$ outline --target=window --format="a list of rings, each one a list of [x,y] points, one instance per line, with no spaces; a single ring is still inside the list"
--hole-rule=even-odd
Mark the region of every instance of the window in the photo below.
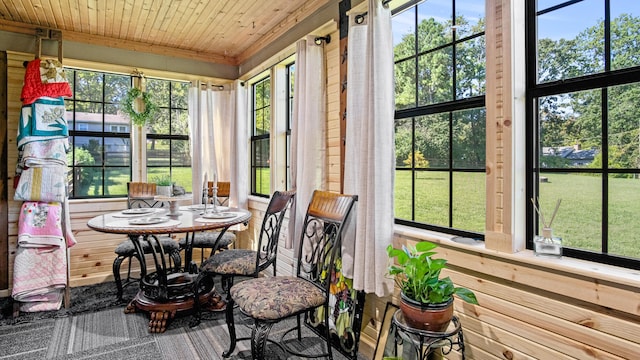
[[[127,195],[127,182],[132,181],[132,152],[130,119],[119,111],[120,105],[131,86],[133,78],[129,75],[65,68],[74,95],[65,101],[70,132],[69,137],[71,150],[68,155],[70,198],[88,198],[121,197]],[[169,174],[174,182],[185,187],[187,191],[191,191],[191,162],[189,148],[187,99],[189,83],[155,79],[147,79],[146,91],[150,93],[154,102],[159,106],[159,112],[155,120],[147,125],[147,178],[151,181],[154,175]]]
[[[118,107],[131,85],[131,76],[65,68],[72,90],[73,96],[65,101],[67,119],[69,123],[69,138],[71,150],[68,155],[69,173],[69,198],[113,197],[127,195],[127,183],[131,178],[131,145],[129,129],[129,119],[118,112]]]
[[[395,139],[396,143],[395,212],[397,223],[482,239],[485,226],[485,148],[486,135],[485,102],[485,65],[484,2],[465,0],[439,0],[418,3],[410,2],[394,10],[392,20],[395,67]]]
[[[558,200],[563,200],[552,226],[555,235],[563,238],[564,255],[621,266],[640,269],[640,224],[636,220],[640,207],[640,155],[639,151],[640,127],[640,49],[636,46],[640,30],[640,3],[610,0],[564,1],[555,0],[537,1],[529,0],[527,4],[528,43],[527,66],[527,118],[528,124],[527,165],[528,173],[527,196],[538,201],[542,214],[548,218]],[[527,245],[531,249],[533,235],[540,233],[545,220],[534,211],[532,204],[528,204]]]
[[[289,189],[291,185],[291,174],[290,172],[291,166],[290,162],[291,158],[290,154],[291,134],[291,124],[293,117],[293,102],[294,96],[295,74],[295,63],[292,63],[286,66],[287,90],[287,110],[286,133],[286,179],[285,188]]]
[[[251,193],[255,195],[268,197],[271,193],[270,186],[270,139],[271,117],[270,105],[271,101],[271,90],[270,77],[266,77],[251,85],[252,87],[252,110],[251,117],[252,121],[251,148]]]
[[[159,108],[159,112],[155,120],[147,125],[146,149],[147,179],[151,181],[160,176],[169,175],[174,183],[184,187],[187,192],[191,192],[192,184],[191,158],[190,154],[188,106],[188,93],[189,83],[157,79],[146,79],[146,91],[152,95],[152,99]]]

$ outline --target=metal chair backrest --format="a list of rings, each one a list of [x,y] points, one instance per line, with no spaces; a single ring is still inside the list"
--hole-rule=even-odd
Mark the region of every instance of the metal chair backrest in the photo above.
[[[298,261],[296,275],[312,283],[317,287],[324,290],[328,298],[332,272],[335,272],[335,262],[337,257],[341,256],[341,245],[344,226],[358,197],[354,195],[348,195],[325,191],[315,190],[306,214],[302,229],[301,237],[298,249]]]
[[[287,208],[292,201],[295,195],[295,191],[276,191],[272,196],[264,215],[258,240],[258,247],[256,263],[256,274],[267,268],[276,260],[278,249],[278,243],[280,232]]]

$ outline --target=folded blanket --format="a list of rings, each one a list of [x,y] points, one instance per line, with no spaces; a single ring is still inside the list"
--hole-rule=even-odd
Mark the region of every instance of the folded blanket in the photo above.
[[[66,181],[67,167],[57,166],[53,167],[36,167],[25,169],[21,174],[14,196],[14,200],[19,201],[25,201],[62,202],[66,196]]]
[[[62,138],[43,141],[35,141],[27,143],[23,147],[21,160],[25,167],[67,166],[67,160],[66,153],[69,147],[69,143],[67,138]]]
[[[61,288],[55,288],[47,289],[48,292],[40,295],[31,295],[27,298],[28,302],[21,302],[19,306],[20,311],[25,312],[55,311],[61,308],[64,295],[64,287]]]
[[[43,248],[26,248],[18,246],[14,263],[12,297],[17,301],[27,303],[38,303],[29,305],[21,306],[22,311],[56,310],[60,308],[61,298],[58,294],[66,287],[67,277],[67,259],[65,247],[55,246]]]
[[[65,117],[65,107],[63,98],[57,98],[43,97],[37,99],[31,104],[23,106],[21,111],[18,131],[17,142],[18,148],[21,149],[27,143],[34,141],[41,141],[53,139],[68,138],[68,124]]]
[[[18,245],[21,247],[49,247],[53,246],[66,247],[66,245],[62,230],[62,208],[60,203],[56,203],[32,202],[23,202],[18,221]]]
[[[58,60],[50,59],[36,59],[29,62],[25,71],[24,84],[22,89],[21,98],[24,105],[32,104],[38,98],[45,96],[50,97],[64,97],[62,96],[72,97],[71,89],[66,77],[62,64]]]

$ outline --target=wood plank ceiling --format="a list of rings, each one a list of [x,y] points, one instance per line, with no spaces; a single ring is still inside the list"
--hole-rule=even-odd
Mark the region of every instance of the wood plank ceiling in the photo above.
[[[0,5],[0,30],[34,34],[35,27],[62,30],[63,39],[88,43],[97,43],[118,48],[192,58],[223,64],[239,65],[293,26],[331,0],[1,0]]]

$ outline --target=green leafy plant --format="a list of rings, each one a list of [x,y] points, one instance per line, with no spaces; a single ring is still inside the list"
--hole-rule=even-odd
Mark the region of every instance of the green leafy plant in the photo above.
[[[173,184],[173,183],[170,176],[168,175],[160,175],[155,177],[151,180],[158,186],[169,186]]]
[[[155,114],[158,108],[152,100],[151,95],[147,92],[143,92],[139,89],[133,87],[130,88],[122,102],[122,109],[129,117],[135,125],[144,126]],[[140,97],[145,108],[141,111],[137,111],[134,106],[134,102]]]
[[[390,264],[388,268],[388,274],[394,277],[395,282],[404,294],[408,298],[424,304],[434,304],[447,302],[455,295],[467,302],[473,304],[478,304],[475,294],[471,290],[461,287],[455,287],[450,277],[440,278],[441,269],[446,268],[447,260],[431,258],[437,252],[431,251],[439,245],[426,241],[422,241],[413,246],[403,246],[401,250],[389,245],[386,250],[389,258],[398,260],[396,264]]]

